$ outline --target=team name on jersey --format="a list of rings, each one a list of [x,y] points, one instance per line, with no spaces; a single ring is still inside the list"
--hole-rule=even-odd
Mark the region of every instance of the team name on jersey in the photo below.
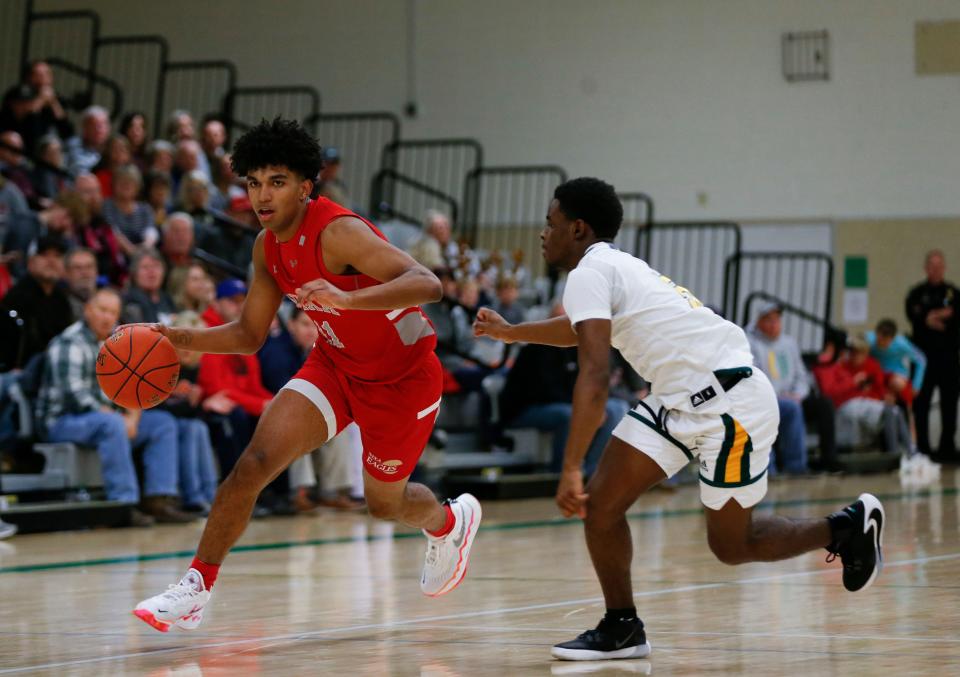
[[[334,308],[321,305],[318,306],[311,302],[304,305],[299,303],[296,295],[292,294],[286,294],[287,298],[291,300],[296,306],[302,310],[328,313],[336,316],[340,316],[340,313]]]

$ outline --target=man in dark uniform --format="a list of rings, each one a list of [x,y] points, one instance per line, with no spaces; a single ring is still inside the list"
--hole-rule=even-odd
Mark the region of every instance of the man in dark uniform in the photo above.
[[[906,298],[906,312],[913,328],[913,341],[926,355],[928,363],[921,390],[914,401],[918,449],[925,453],[931,454],[929,434],[929,411],[933,390],[939,387],[942,433],[937,451],[941,461],[958,459],[954,440],[956,429],[958,398],[960,394],[960,309],[960,289],[944,280],[945,260],[941,250],[932,250],[926,255],[925,266],[927,281],[914,287]]]

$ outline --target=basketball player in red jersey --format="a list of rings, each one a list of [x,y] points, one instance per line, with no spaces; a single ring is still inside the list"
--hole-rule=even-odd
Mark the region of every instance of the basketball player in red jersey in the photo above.
[[[481,517],[480,504],[468,493],[441,505],[428,487],[408,481],[430,435],[440,402],[442,382],[434,329],[418,306],[441,299],[441,283],[432,273],[390,244],[372,224],[325,198],[309,199],[322,164],[320,146],[297,122],[278,119],[262,122],[238,140],[231,160],[236,175],[246,177],[249,198],[263,228],[254,245],[252,284],[238,320],[208,329],[154,327],[180,348],[211,353],[254,353],[261,347],[284,295],[293,301],[315,321],[321,335],[303,367],[266,408],[250,443],[218,491],[193,562],[181,582],[137,605],[134,614],[158,630],[197,628],[221,564],[246,527],[259,492],[295,459],[328,441],[353,420],[360,427],[364,451],[364,490],[371,515],[423,529],[428,543],[421,581],[422,592],[433,597],[447,593],[462,580]]]

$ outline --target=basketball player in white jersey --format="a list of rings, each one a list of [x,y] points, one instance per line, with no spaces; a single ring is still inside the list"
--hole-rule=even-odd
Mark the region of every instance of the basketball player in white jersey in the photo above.
[[[474,334],[502,340],[578,347],[579,371],[574,393],[572,418],[556,500],[563,514],[584,519],[587,545],[603,591],[607,612],[597,627],[553,648],[552,656],[570,661],[645,657],[651,650],[634,604],[630,570],[633,544],[625,513],[643,492],[695,461],[699,466],[701,500],[705,507],[708,545],[719,560],[727,564],[785,559],[824,547],[843,562],[843,583],[850,592],[867,588],[880,572],[884,513],[878,498],[866,493],[842,510],[820,519],[795,519],[752,512],[766,493],[768,463],[779,420],[776,396],[766,376],[752,365],[751,351],[743,330],[704,307],[693,295],[636,258],[611,246],[622,221],[622,207],[612,186],[592,177],[568,181],[556,189],[541,236],[545,262],[569,272],[563,296],[564,317],[512,325],[490,309],[479,310]],[[602,420],[609,386],[609,352],[611,345],[652,385],[651,393],[617,425],[596,472],[584,490],[581,462]]]

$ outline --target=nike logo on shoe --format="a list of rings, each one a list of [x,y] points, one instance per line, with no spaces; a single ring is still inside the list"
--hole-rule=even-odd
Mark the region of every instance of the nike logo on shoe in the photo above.
[[[458,536],[453,539],[453,545],[458,549],[460,548],[464,540],[466,533],[466,523],[462,521],[460,531]]]
[[[634,636],[636,632],[636,628],[634,628],[627,637],[620,641],[615,641],[615,649],[618,650],[622,649]]]

